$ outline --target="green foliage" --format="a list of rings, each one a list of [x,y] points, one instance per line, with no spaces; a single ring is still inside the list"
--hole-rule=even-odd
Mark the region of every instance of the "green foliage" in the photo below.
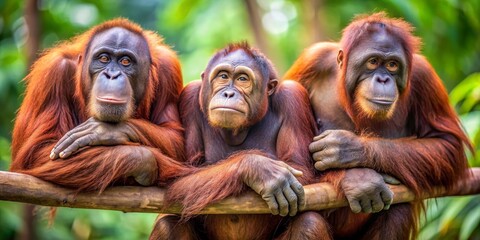
[[[460,230],[460,234],[459,238],[462,239],[468,239],[472,236],[475,229],[479,226],[480,220],[480,205],[475,205],[471,211],[465,214],[465,216],[463,220],[463,223]],[[473,202],[472,199],[471,202]]]
[[[174,1],[159,13],[159,30],[165,38],[166,42],[177,50],[182,64],[184,82],[189,82],[199,78],[206,65],[208,60],[215,50],[224,47],[228,42],[245,40],[251,38],[248,26],[248,21],[239,21],[239,19],[247,19],[244,11],[225,11],[225,9],[242,9],[241,1],[219,1],[213,4],[209,1],[195,1],[183,0],[181,1]]]
[[[116,239],[147,239],[153,226],[157,214],[133,213],[124,213],[111,211],[101,210],[71,209],[65,208],[58,209],[56,218],[53,226],[48,226],[48,219],[46,219],[48,208],[43,207],[40,211],[42,217],[38,224],[38,234],[44,239]]]
[[[2,108],[2,112],[0,115],[0,137],[8,138],[12,127],[13,126],[12,121],[15,112],[19,105],[19,97],[23,90],[23,86],[19,82],[24,76],[26,71],[25,58],[21,48],[19,48],[22,42],[23,32],[21,16],[22,16],[21,7],[21,2],[15,1],[8,1],[6,2],[0,2],[0,104]]]
[[[49,48],[58,42],[69,38],[102,21],[116,17],[126,17],[140,24],[145,28],[159,32],[180,56],[185,84],[198,78],[215,50],[223,47],[229,42],[246,40],[257,46],[244,1],[180,0],[175,1],[121,0],[42,0],[39,4],[41,29],[41,49]],[[339,41],[341,31],[356,14],[386,11],[390,16],[403,18],[416,27],[415,34],[423,39],[423,52],[450,90],[455,86],[451,93],[452,104],[456,106],[466,130],[476,146],[480,146],[480,74],[474,72],[480,72],[480,42],[478,38],[480,31],[480,0],[388,0],[384,1],[364,0],[338,0],[334,1],[322,1],[318,10],[319,21],[312,24],[322,35],[321,40]],[[0,105],[2,109],[0,115],[0,170],[7,170],[10,162],[10,136],[16,109],[20,106],[24,87],[23,80],[28,68],[25,53],[25,40],[27,36],[24,19],[24,1],[4,0],[0,2]],[[38,214],[37,235],[41,239],[145,239],[151,230],[155,214],[128,214],[110,211],[67,209],[62,207],[58,212],[54,225],[50,228],[44,217],[46,210],[40,210]],[[257,0],[260,25],[264,31],[263,37],[268,46],[264,50],[282,75],[305,47],[311,44],[311,30],[307,22],[308,1],[290,0]],[[480,210],[478,197],[445,198],[430,202],[426,218],[423,223],[420,239],[457,239],[480,238],[479,220]],[[7,202],[0,202],[0,239],[13,239],[21,230],[23,205]],[[471,166],[480,166],[480,150],[476,147],[477,158],[469,157]]]
[[[0,138],[0,170],[4,170],[8,169],[8,167],[11,161],[10,142],[10,141],[5,138],[1,137]]]
[[[468,196],[464,197],[454,197],[428,201],[429,207],[427,217],[424,221],[420,234],[419,239],[478,239],[480,236],[480,198],[477,196]],[[450,98],[452,104],[456,106],[461,118],[464,127],[475,147],[475,156],[469,154],[469,162],[470,166],[480,167],[480,83],[480,73],[473,73],[461,82],[451,91]]]
[[[0,239],[13,239],[18,232],[21,228],[22,223],[21,216],[19,209],[20,205],[15,203],[7,202],[0,201],[0,226],[2,226],[0,229]]]

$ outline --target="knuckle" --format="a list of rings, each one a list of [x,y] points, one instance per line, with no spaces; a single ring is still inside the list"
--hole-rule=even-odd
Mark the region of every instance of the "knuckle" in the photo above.
[[[363,208],[363,212],[366,213],[372,213],[372,209],[369,207],[365,208]]]
[[[384,197],[383,201],[385,201],[383,202],[389,204],[393,202],[393,195],[389,195],[385,197]]]
[[[273,181],[269,181],[269,185],[277,185],[284,186],[289,178],[290,173],[288,170],[284,169],[279,169],[277,173],[272,180]]]
[[[88,138],[84,138],[80,140],[78,144],[78,147],[83,147],[89,145],[90,142]]]
[[[329,158],[325,158],[325,159],[321,161],[317,161],[314,166],[315,166],[316,169],[322,171],[327,169],[328,167],[327,162],[331,161],[330,160]]]
[[[274,192],[275,192],[278,187],[278,184],[275,182],[273,181],[269,181],[265,183],[263,190],[264,194],[270,195]]]
[[[338,130],[337,133],[338,135],[343,136],[347,136],[351,134],[351,132],[347,130],[345,130],[341,129],[343,130]]]
[[[295,216],[297,213],[298,212],[297,209],[293,209],[289,212],[289,216]]]
[[[297,195],[300,196],[304,196],[305,194],[305,190],[303,186],[299,183],[297,184],[295,184],[294,188],[295,187],[297,191]]]
[[[264,200],[269,200],[271,197],[271,193],[270,189],[269,189],[266,187],[261,188],[253,186],[252,189],[256,192],[261,195]]]
[[[81,144],[80,145],[81,140],[77,140],[73,142],[67,149],[68,150],[73,149],[77,149],[79,148]]]
[[[262,199],[268,202],[272,201],[273,198],[272,195],[264,193],[262,194],[261,195]]]
[[[71,139],[77,139],[78,138],[78,134],[76,133],[71,133],[68,137]]]
[[[326,158],[327,157],[331,157],[333,154],[334,148],[331,146],[329,146],[325,148],[322,152],[322,157]]]
[[[100,127],[96,127],[95,129],[94,127],[93,133],[95,133],[97,135],[101,135],[107,132],[105,131],[104,130],[104,129]]]
[[[354,200],[349,200],[349,204],[351,209],[354,213],[358,213],[361,212],[362,209],[359,202]]]
[[[336,157],[340,156],[341,152],[341,151],[340,147],[336,146],[332,148],[332,155]]]
[[[372,208],[372,212],[376,213],[377,212],[381,212],[379,211],[383,210],[383,204],[381,205],[376,205]]]
[[[346,192],[345,194],[348,200],[353,201],[357,201],[357,202],[361,199],[363,198],[362,194],[358,194],[350,192]]]
[[[322,158],[322,152],[315,152],[312,156],[312,158],[316,161],[320,161]]]
[[[96,136],[90,134],[89,136],[88,134],[88,136],[85,140],[86,143],[90,143],[89,144],[94,142],[97,138]]]
[[[279,211],[277,206],[270,203],[269,204],[269,208],[272,214],[274,215],[278,215],[278,213]]]
[[[268,204],[269,206],[270,211],[274,214],[277,212],[278,212],[278,211],[277,207],[272,205],[273,204]]]
[[[288,196],[287,197],[287,198],[290,203],[294,203],[295,203],[295,205],[298,200],[297,195],[293,194],[292,194]]]
[[[337,131],[334,132],[333,131],[331,135],[330,133],[330,139],[331,137],[332,141],[337,142],[339,138],[340,139],[343,138],[343,134],[342,136],[341,132]]]
[[[371,189],[373,191],[380,191],[384,190],[383,184],[381,182],[375,181],[373,182],[371,182],[370,186],[366,189]]]
[[[360,204],[357,198],[350,196],[346,196],[347,200],[348,201],[350,205],[356,205],[354,206],[359,205],[360,205]]]
[[[287,168],[286,170],[285,168],[281,170],[281,177],[282,175],[281,180],[284,181],[285,181],[294,176],[292,174]]]
[[[282,172],[289,172],[288,168],[291,167],[288,164],[282,161],[278,160],[277,160],[274,162],[278,165]]]
[[[323,170],[323,163],[319,161],[317,161],[314,165],[315,169],[319,170]]]
[[[348,138],[348,131],[342,130],[343,131],[339,131],[337,134],[338,138],[343,139],[341,140],[346,140],[344,139]]]
[[[309,151],[311,152],[315,152],[317,148],[316,145],[317,145],[316,142],[314,142],[310,144],[309,147]]]

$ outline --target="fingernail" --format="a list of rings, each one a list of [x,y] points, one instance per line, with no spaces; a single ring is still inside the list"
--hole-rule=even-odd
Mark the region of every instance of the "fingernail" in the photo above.
[[[62,152],[59,154],[60,158],[62,158],[66,155],[64,154],[66,153]]]
[[[52,151],[50,155],[51,160],[52,159],[55,159],[56,156],[54,152]]]

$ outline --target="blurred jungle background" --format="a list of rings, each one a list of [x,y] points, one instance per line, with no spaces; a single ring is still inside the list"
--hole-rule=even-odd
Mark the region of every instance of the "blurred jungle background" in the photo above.
[[[185,83],[198,78],[212,53],[232,41],[246,40],[258,47],[274,62],[280,74],[284,73],[303,49],[316,41],[329,40],[338,41],[343,29],[356,14],[386,11],[390,16],[403,18],[416,27],[415,34],[423,39],[423,53],[433,65],[449,90],[452,103],[456,108],[470,137],[477,147],[477,159],[470,157],[471,166],[480,166],[480,39],[480,0],[387,0],[383,1],[367,0],[236,0],[224,1],[202,0],[153,1],[145,0],[101,0],[0,0],[0,170],[7,170],[11,161],[10,152],[11,132],[16,110],[20,105],[25,86],[22,81],[32,63],[41,51],[75,35],[103,21],[117,17],[129,18],[147,29],[156,31],[165,37],[165,41],[177,51],[181,59]],[[31,207],[20,204],[0,201],[0,239],[146,239],[151,230],[156,214],[123,213],[119,212],[63,208],[59,209],[53,226],[49,227],[46,217],[47,208],[34,208],[34,215],[30,214]],[[427,214],[423,222],[419,239],[480,239],[480,196],[468,196],[466,197],[444,198],[429,202]]]

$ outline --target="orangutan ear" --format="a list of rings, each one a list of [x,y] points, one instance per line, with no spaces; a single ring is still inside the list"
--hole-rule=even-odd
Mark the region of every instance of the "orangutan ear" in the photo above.
[[[337,56],[337,63],[340,69],[341,67],[342,69],[343,64],[344,54],[343,50],[340,49]]]
[[[267,88],[268,88],[267,92],[269,97],[271,95],[275,92],[275,91],[278,84],[278,80],[276,79],[273,79],[269,80]]]

